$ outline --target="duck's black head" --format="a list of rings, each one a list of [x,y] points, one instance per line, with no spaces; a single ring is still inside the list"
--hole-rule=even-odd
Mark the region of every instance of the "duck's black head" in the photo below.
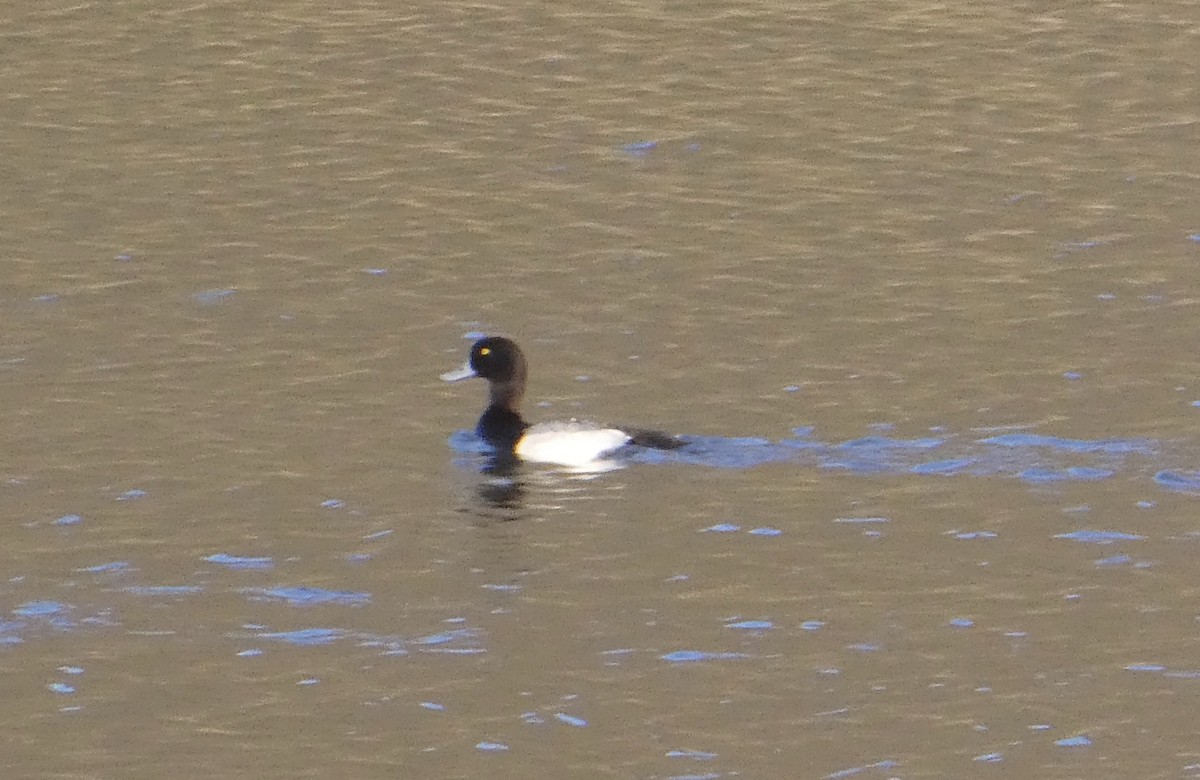
[[[527,371],[526,362],[523,354],[515,342],[505,337],[488,337],[477,341],[472,346],[469,359],[469,365],[475,376],[502,383],[517,381],[524,383]]]
[[[472,377],[480,377],[489,380],[489,412],[500,409],[519,418],[519,408],[524,394],[527,375],[527,365],[523,354],[514,341],[503,337],[487,337],[474,342],[467,362],[461,369],[441,375],[445,381],[455,381]]]

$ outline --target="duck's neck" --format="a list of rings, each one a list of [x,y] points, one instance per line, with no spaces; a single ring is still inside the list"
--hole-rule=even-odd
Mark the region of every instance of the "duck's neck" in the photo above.
[[[520,409],[526,384],[527,370],[524,358],[518,352],[513,364],[511,374],[500,381],[493,380],[489,382],[489,405],[480,419],[477,428],[478,434],[492,445],[502,450],[511,450],[529,425],[521,418]]]
[[[521,404],[523,400],[524,388],[524,371],[522,366],[519,378],[515,376],[507,382],[490,382],[489,397],[489,409],[494,408],[503,409],[514,414],[519,417]]]
[[[512,449],[523,434],[528,425],[523,419],[518,412],[501,405],[494,403],[488,407],[480,418],[477,425],[477,434],[491,445],[502,451],[507,451]]]

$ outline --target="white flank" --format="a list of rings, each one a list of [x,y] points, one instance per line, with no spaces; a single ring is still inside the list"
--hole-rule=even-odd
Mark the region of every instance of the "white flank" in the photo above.
[[[573,422],[540,424],[529,429],[518,443],[514,451],[524,461],[554,464],[572,467],[586,466],[593,463],[602,456],[617,449],[630,441],[629,435],[618,429],[600,429],[585,423]]]

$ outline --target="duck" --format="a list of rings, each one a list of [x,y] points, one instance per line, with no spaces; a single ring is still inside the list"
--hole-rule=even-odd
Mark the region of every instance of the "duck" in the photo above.
[[[502,336],[487,336],[474,342],[464,365],[459,369],[442,374],[441,379],[450,383],[470,378],[483,378],[489,382],[488,405],[476,424],[476,433],[501,457],[512,457],[520,461],[581,468],[600,463],[624,447],[637,446],[663,450],[675,449],[684,445],[684,441],[661,431],[605,427],[577,420],[532,424],[525,421],[520,411],[526,388],[528,365],[522,350],[513,340]]]

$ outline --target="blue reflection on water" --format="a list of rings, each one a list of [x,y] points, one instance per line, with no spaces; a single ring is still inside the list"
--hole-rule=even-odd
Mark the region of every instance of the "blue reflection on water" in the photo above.
[[[126,491],[116,498],[117,501],[128,501],[145,497],[149,494],[144,490],[135,488]]]
[[[825,780],[837,780],[841,778],[851,777],[872,769],[891,769],[899,766],[898,762],[891,760],[883,760],[867,765],[849,768],[837,771],[824,776]]]
[[[281,600],[296,606],[310,606],[327,604],[358,605],[369,603],[372,597],[367,593],[343,591],[335,591],[307,586],[280,586],[267,588],[246,588],[241,591],[252,598],[263,600]]]
[[[1166,667],[1158,664],[1153,664],[1141,663],[1139,664],[1132,664],[1125,666],[1126,670],[1133,671],[1144,671],[1159,672],[1164,671]]]
[[[1115,472],[1110,469],[1082,467],[1070,467],[1059,469],[1037,467],[1025,470],[1018,475],[1020,479],[1033,483],[1048,483],[1070,481],[1096,481],[1106,479],[1112,476]]]
[[[205,290],[197,292],[192,295],[193,300],[200,305],[209,306],[215,305],[233,296],[236,291],[230,288]]]
[[[253,625],[246,627],[254,638],[299,646],[320,646],[342,641],[349,641],[360,647],[378,648],[385,656],[402,656],[414,652],[460,655],[474,655],[486,652],[481,645],[479,633],[473,628],[463,628],[416,637],[387,636],[332,627],[313,627],[282,631],[271,630],[264,626]]]
[[[659,142],[654,140],[641,140],[624,144],[621,148],[622,151],[631,156],[636,157],[646,157],[658,147]]]
[[[946,535],[953,535],[955,538],[963,540],[986,539],[996,538],[999,534],[989,531],[948,531]]]
[[[274,564],[273,559],[269,557],[250,557],[231,555],[223,553],[218,553],[204,557],[205,561],[234,569],[265,569],[272,568]]]
[[[1151,663],[1139,663],[1127,665],[1125,669],[1129,671],[1142,672],[1153,672],[1158,673],[1165,677],[1176,679],[1200,679],[1200,670],[1193,670],[1171,669],[1163,665]]]
[[[1143,540],[1145,536],[1115,531],[1101,531],[1082,529],[1069,533],[1057,534],[1054,538],[1094,544],[1111,544],[1118,541],[1136,541]]]
[[[73,605],[51,600],[36,600],[25,602],[10,610],[15,619],[9,620],[0,617],[0,646],[21,644],[33,633],[72,631],[87,627],[100,628],[116,625],[110,610],[106,609],[90,615],[81,615],[80,610]],[[73,674],[77,667],[63,666],[58,670]],[[83,673],[81,667],[77,673]]]
[[[451,644],[463,639],[473,636],[473,632],[468,629],[455,629],[425,636],[415,640],[415,644],[426,646],[439,646]]]
[[[60,615],[68,610],[67,605],[58,602],[50,601],[35,601],[24,603],[13,610],[14,615],[25,617],[37,617],[44,618],[56,615]]]
[[[151,596],[167,596],[190,595],[197,594],[203,592],[203,587],[183,585],[178,586],[158,585],[149,585],[145,586],[131,586],[124,589],[125,591],[136,595]]]
[[[1020,447],[1045,448],[1066,452],[1083,453],[1138,454],[1150,456],[1157,454],[1157,449],[1149,440],[1125,439],[1091,440],[1075,439],[1024,433],[1011,433],[979,440],[978,443],[1009,447]]]
[[[83,573],[106,573],[127,572],[132,570],[131,564],[126,561],[114,561],[87,567],[76,569],[75,571]]]
[[[914,465],[909,469],[913,474],[950,475],[960,473],[966,470],[975,463],[975,459],[970,457],[931,461]]]
[[[292,631],[276,632],[263,632],[256,635],[263,639],[273,640],[295,645],[310,646],[330,644],[345,636],[345,632],[339,629],[325,628],[310,628]]]
[[[1200,472],[1180,472],[1164,470],[1155,474],[1154,481],[1163,488],[1174,491],[1192,493],[1200,493]]]
[[[710,652],[686,650],[681,650],[662,655],[660,659],[673,663],[689,663],[707,661],[741,659],[752,657],[748,654],[732,652]]]
[[[753,631],[763,631],[768,630],[774,627],[772,622],[768,620],[744,620],[736,622],[726,623],[727,628],[739,629]]]

